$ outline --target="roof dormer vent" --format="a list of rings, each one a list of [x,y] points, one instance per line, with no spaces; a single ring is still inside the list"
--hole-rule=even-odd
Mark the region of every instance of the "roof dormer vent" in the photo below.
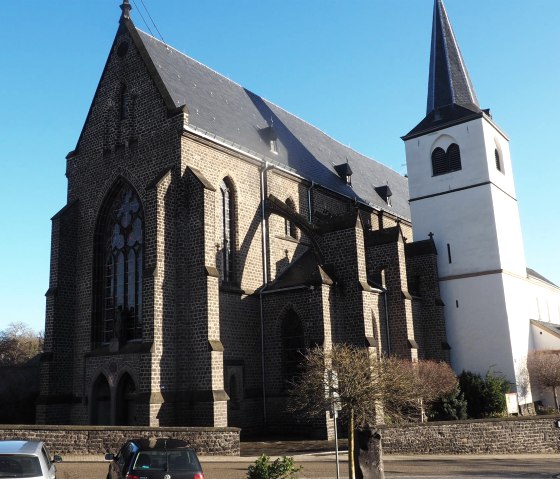
[[[262,138],[268,145],[271,152],[278,155],[278,148],[277,144],[278,138],[277,132],[272,123],[270,126],[260,129],[260,134]]]
[[[351,177],[353,173],[347,159],[346,163],[341,164],[337,165],[334,165],[334,168],[341,179],[345,181],[347,185],[352,185],[351,178]]]
[[[383,186],[376,187],[375,190],[380,197],[386,202],[388,206],[391,206],[391,200],[392,192],[387,181],[387,184]]]

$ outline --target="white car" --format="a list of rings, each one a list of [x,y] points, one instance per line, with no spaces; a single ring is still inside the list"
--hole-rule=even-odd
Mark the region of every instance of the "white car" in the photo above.
[[[0,440],[0,478],[52,479],[56,479],[56,468],[55,463],[62,461],[61,457],[56,455],[52,459],[43,442],[39,441],[7,440]]]

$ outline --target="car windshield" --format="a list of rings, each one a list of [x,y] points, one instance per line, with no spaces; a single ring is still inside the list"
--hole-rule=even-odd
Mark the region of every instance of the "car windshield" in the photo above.
[[[151,451],[142,451],[137,456],[133,468],[135,470],[152,470],[171,471],[194,470],[199,470],[199,464],[194,452],[187,450],[155,450]]]
[[[41,477],[42,475],[41,469],[38,457],[27,455],[21,455],[0,455],[0,478],[20,478]]]

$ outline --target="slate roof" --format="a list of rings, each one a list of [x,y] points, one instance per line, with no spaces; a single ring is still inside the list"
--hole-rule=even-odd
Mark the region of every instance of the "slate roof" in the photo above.
[[[145,48],[175,106],[180,107],[185,105],[189,113],[189,126],[238,145],[293,171],[308,180],[352,199],[393,213],[410,220],[408,185],[407,179],[393,170],[343,145],[308,123],[187,56],[134,27],[131,21],[127,20],[128,27],[134,29]],[[353,173],[351,186],[341,179],[334,166],[348,162]],[[376,192],[376,188],[388,184],[393,194],[390,207]],[[278,155],[270,152],[270,126],[277,137]]]
[[[474,118],[482,116],[483,111],[480,107],[475,91],[442,0],[435,0],[434,7],[430,62],[428,93],[426,117],[409,133],[403,139],[408,139],[435,128],[439,128],[462,121],[467,121]]]
[[[530,268],[527,268],[527,272],[528,276],[533,277],[549,284],[555,287],[559,287],[557,285],[540,274],[534,270]]]
[[[560,325],[555,324],[538,320],[531,319],[530,321],[533,325],[537,326],[555,336],[559,338],[560,338]]]

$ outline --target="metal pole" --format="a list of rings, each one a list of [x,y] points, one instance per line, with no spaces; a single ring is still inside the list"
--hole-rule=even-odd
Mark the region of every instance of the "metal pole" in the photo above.
[[[338,412],[334,406],[334,402],[333,404],[333,413],[334,427],[335,441],[336,463],[336,478],[339,479],[339,454],[338,439],[337,426],[337,422]]]

